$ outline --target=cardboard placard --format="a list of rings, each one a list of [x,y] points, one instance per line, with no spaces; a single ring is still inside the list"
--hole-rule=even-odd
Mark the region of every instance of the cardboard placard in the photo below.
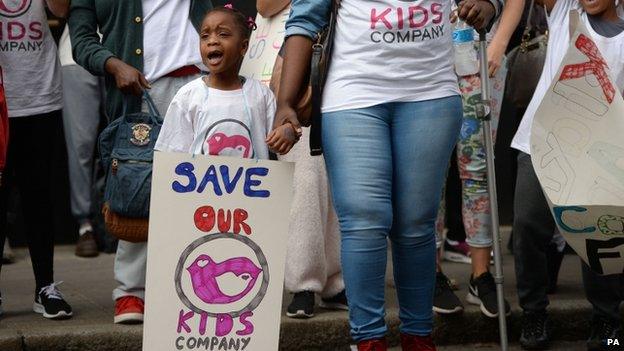
[[[268,19],[258,15],[256,19],[257,28],[252,34],[248,50],[240,70],[241,75],[259,80],[268,86],[272,75],[274,64],[283,43],[285,34],[285,24],[288,18],[290,11],[290,6],[278,14]]]
[[[195,350],[278,350],[287,236],[292,195],[292,181],[294,168],[292,163],[209,156],[155,152],[150,214],[143,351]]]
[[[606,62],[584,25],[580,22],[561,67],[535,115],[531,135],[531,153],[533,165],[548,201],[557,226],[568,243],[593,270],[601,275],[622,273],[624,268],[624,100],[613,80]]]

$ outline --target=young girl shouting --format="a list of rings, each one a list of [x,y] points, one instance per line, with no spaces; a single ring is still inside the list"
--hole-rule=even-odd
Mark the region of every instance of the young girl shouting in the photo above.
[[[255,26],[254,21],[228,5],[210,10],[203,20],[200,32],[200,51],[203,63],[208,68],[210,73],[187,84],[180,89],[169,106],[155,149],[162,151],[263,159],[269,159],[269,148],[266,141],[279,152],[288,151],[298,138],[297,131],[288,123],[276,129],[267,137],[272,127],[275,110],[275,98],[270,89],[256,80],[244,78],[239,75],[240,66],[247,50],[251,33]]]

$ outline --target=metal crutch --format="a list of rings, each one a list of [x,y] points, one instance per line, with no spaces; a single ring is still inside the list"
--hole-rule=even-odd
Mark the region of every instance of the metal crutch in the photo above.
[[[493,140],[491,129],[491,115],[487,112],[485,107],[490,104],[490,82],[488,66],[486,30],[479,30],[479,55],[481,87],[481,94],[482,98],[476,109],[478,119],[482,122],[485,141],[485,147],[487,167],[487,177],[488,191],[490,198],[490,204],[491,224],[493,239],[493,250],[495,271],[494,278],[496,285],[496,290],[499,316],[499,331],[501,347],[502,351],[508,351],[508,341],[504,298],[503,285],[503,271],[502,262],[501,239],[499,229],[498,202],[497,198]]]

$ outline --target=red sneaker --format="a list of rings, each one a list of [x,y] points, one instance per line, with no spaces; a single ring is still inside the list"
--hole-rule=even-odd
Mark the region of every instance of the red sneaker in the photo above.
[[[381,338],[383,339],[375,339],[362,341],[357,343],[357,350],[360,351],[387,351],[388,349],[387,343],[385,338]]]
[[[137,297],[133,296],[125,296],[116,300],[115,307],[114,324],[137,324],[143,322],[144,310],[144,304],[143,300]]]
[[[418,336],[401,333],[400,337],[401,341],[401,346],[403,351],[436,351],[436,348],[430,335],[428,336]]]

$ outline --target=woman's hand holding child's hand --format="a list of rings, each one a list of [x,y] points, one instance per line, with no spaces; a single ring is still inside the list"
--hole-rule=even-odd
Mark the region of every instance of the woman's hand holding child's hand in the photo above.
[[[278,154],[283,155],[288,153],[301,136],[301,131],[298,132],[293,125],[289,123],[285,123],[273,129],[269,134],[266,140],[266,142],[270,150]]]

